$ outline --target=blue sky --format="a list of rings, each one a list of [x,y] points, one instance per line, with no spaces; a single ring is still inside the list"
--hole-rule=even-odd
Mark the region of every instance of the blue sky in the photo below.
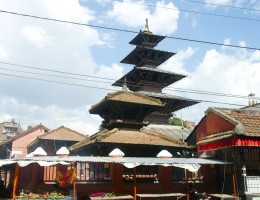
[[[136,34],[43,20],[4,13],[0,11],[0,23],[1,27],[0,40],[0,121],[7,121],[14,118],[21,123],[24,127],[41,123],[52,129],[63,125],[85,134],[91,135],[97,131],[101,120],[99,117],[88,113],[90,106],[98,102],[112,89],[111,83],[131,70],[133,66],[119,63],[134,47],[128,43]],[[154,33],[168,36],[250,47],[260,48],[260,5],[259,1],[231,0],[197,0],[200,4],[190,0],[160,1],[141,1],[85,0],[78,1],[72,0],[19,0],[0,0],[0,10],[20,13],[86,24],[116,28],[124,30],[137,31],[144,28],[145,18],[149,20],[150,30]],[[260,96],[260,51],[198,43],[166,38],[155,48],[178,53],[159,67],[162,69],[187,75],[188,77],[165,89],[164,92],[198,100],[206,100],[243,105],[247,105],[248,99],[212,96],[174,91],[173,88],[181,88],[247,96],[250,92],[254,92],[256,96]],[[233,107],[240,107],[211,103],[200,103],[200,104],[184,109],[176,113],[178,117],[197,122],[204,116],[204,111],[210,106]],[[58,82],[104,88],[99,89],[60,84],[36,80],[41,79]],[[45,70],[54,70],[67,73],[57,73]],[[21,66],[35,67],[39,69],[26,68]],[[68,76],[74,79],[71,79],[56,76]],[[218,17],[212,15],[221,15],[227,17]],[[237,9],[233,7],[248,8],[246,9]],[[78,74],[82,76],[76,76],[68,73]]]

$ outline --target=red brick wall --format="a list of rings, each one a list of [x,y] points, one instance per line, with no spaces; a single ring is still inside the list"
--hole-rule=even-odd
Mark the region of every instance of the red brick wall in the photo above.
[[[212,112],[211,112],[199,123],[196,129],[196,139],[198,143],[204,137],[215,133],[222,132],[234,129],[235,127],[235,125],[234,125],[228,121]]]
[[[12,147],[12,151],[22,151],[22,154],[19,155],[19,157],[25,157],[23,156],[27,155],[27,146],[39,136],[45,133],[43,129],[38,129],[22,137],[17,139],[14,142],[13,140]]]

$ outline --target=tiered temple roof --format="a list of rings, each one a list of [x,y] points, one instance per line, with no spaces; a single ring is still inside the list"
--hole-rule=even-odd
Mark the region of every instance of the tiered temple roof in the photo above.
[[[161,92],[163,88],[168,86],[174,82],[176,82],[187,76],[179,74],[155,68],[152,68],[144,66],[142,67],[135,67],[127,74],[115,82],[113,85],[116,86],[122,87],[124,80],[127,79],[127,84],[128,88],[132,91],[154,91]]]
[[[135,49],[121,61],[122,63],[131,64],[135,65],[133,69],[121,78],[112,85],[122,87],[125,80],[127,81],[127,86],[131,91],[138,92],[144,95],[154,98],[159,99],[166,104],[158,111],[154,112],[149,116],[145,117],[147,121],[155,123],[155,119],[160,119],[157,123],[168,123],[168,120],[172,112],[176,111],[189,106],[199,103],[199,101],[195,101],[191,99],[184,98],[165,94],[161,91],[166,87],[186,77],[186,75],[179,74],[159,69],[157,67],[164,62],[174,55],[175,53],[153,49],[153,48],[166,37],[153,34],[149,29],[147,20],[144,30],[139,33],[129,44],[137,45]]]
[[[143,122],[145,117],[154,111],[159,109],[165,105],[158,99],[152,98],[148,96],[141,94],[132,92],[124,91],[120,91],[118,92],[110,93],[102,100],[98,103],[92,106],[89,111],[92,114],[99,114],[104,120],[106,128],[123,127],[140,128],[146,124]]]
[[[136,156],[146,156],[153,155],[159,150],[163,148],[175,149],[188,148],[184,140],[184,133],[177,137],[172,137],[160,132],[165,132],[166,129],[155,127],[146,127],[152,122],[159,124],[168,124],[168,120],[172,112],[194,104],[199,102],[193,100],[163,93],[162,89],[179,80],[187,76],[159,69],[157,67],[176,53],[174,53],[153,49],[157,44],[165,38],[165,36],[154,35],[149,29],[147,22],[145,28],[129,43],[137,46],[134,50],[121,61],[124,63],[135,65],[133,69],[127,74],[112,85],[122,87],[122,91],[110,93],[102,100],[98,103],[92,106],[89,111],[92,114],[98,114],[103,120],[100,131],[88,138],[70,147],[70,150],[86,154],[101,155],[106,155],[115,145],[123,149],[124,153],[131,155],[133,151]],[[147,151],[143,151],[144,147]]]

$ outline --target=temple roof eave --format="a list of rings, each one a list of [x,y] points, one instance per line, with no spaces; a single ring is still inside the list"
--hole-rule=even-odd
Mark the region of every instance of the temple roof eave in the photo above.
[[[93,114],[97,114],[103,109],[108,106],[109,106],[110,103],[119,103],[137,105],[145,105],[151,107],[161,107],[165,105],[158,99],[157,99],[140,94],[131,92],[126,92],[120,91],[118,92],[110,93],[102,100],[98,103],[92,106],[89,110],[90,113]]]
[[[112,84],[112,86],[117,86],[122,87],[123,84],[125,79],[127,80],[129,89],[134,88],[137,86],[139,81],[143,80],[143,77],[140,77],[140,73],[145,72],[155,75],[155,74],[158,75],[156,82],[160,83],[163,86],[161,87],[166,87],[171,84],[176,82],[188,76],[168,71],[155,68],[143,67],[134,67],[132,70],[122,77]],[[167,80],[167,81],[165,80],[166,78]]]
[[[161,112],[166,113],[170,113],[184,108],[190,106],[200,103],[202,101],[193,100],[188,98],[180,97],[179,96],[162,93],[161,93],[142,91],[137,92],[151,97],[160,99],[163,102],[165,102],[165,106],[161,109]]]
[[[122,63],[129,64],[133,64],[137,66],[139,66],[142,61],[146,61],[153,62],[154,66],[158,66],[167,60],[171,57],[177,53],[158,50],[147,48],[145,48],[137,46],[134,50],[127,55],[121,62]]]
[[[200,103],[202,101],[190,99],[185,97],[181,97],[176,95],[174,95],[163,93],[151,92],[143,91],[139,91],[138,93],[148,96],[155,98],[166,99],[172,99],[176,100],[187,101],[196,103]]]
[[[162,36],[149,33],[145,32],[140,32],[136,37],[129,42],[129,44],[140,46],[142,46],[144,42],[148,43],[152,45],[154,47],[165,38],[166,38],[166,36]]]
[[[187,144],[185,142],[175,139],[169,137],[153,131],[152,130],[142,129],[138,130],[124,129],[115,128],[111,130],[104,130],[100,132],[99,132],[89,139],[84,140],[69,147],[69,150],[75,150],[99,143],[112,144],[125,144],[130,145],[128,144],[137,145],[145,145],[160,146],[181,147],[187,147]]]

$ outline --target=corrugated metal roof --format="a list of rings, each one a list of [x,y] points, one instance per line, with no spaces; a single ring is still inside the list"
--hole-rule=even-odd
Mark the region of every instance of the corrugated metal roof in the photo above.
[[[191,132],[191,130],[186,128],[183,128],[179,126],[170,125],[162,124],[150,124],[146,127],[144,127],[144,129],[148,129],[153,131],[156,132],[160,133],[168,137],[170,137],[179,140],[184,140],[188,137]]]
[[[14,159],[12,160],[19,161],[33,161],[38,162],[36,161],[55,162],[95,162],[114,163],[118,163],[122,164],[131,163],[137,163],[140,165],[162,165],[181,164],[232,164],[231,162],[227,162],[218,160],[212,160],[200,158],[164,158],[142,157],[125,157],[119,158],[107,157],[103,157],[85,156],[87,157],[78,156],[62,157],[62,158],[55,156],[46,156],[44,157],[36,157],[24,158]]]
[[[144,91],[140,91],[137,93],[143,94],[149,96],[161,98],[171,99],[180,100],[184,100],[188,101],[197,102],[199,103],[200,101],[193,100],[188,98],[178,96],[164,93],[152,92]]]

